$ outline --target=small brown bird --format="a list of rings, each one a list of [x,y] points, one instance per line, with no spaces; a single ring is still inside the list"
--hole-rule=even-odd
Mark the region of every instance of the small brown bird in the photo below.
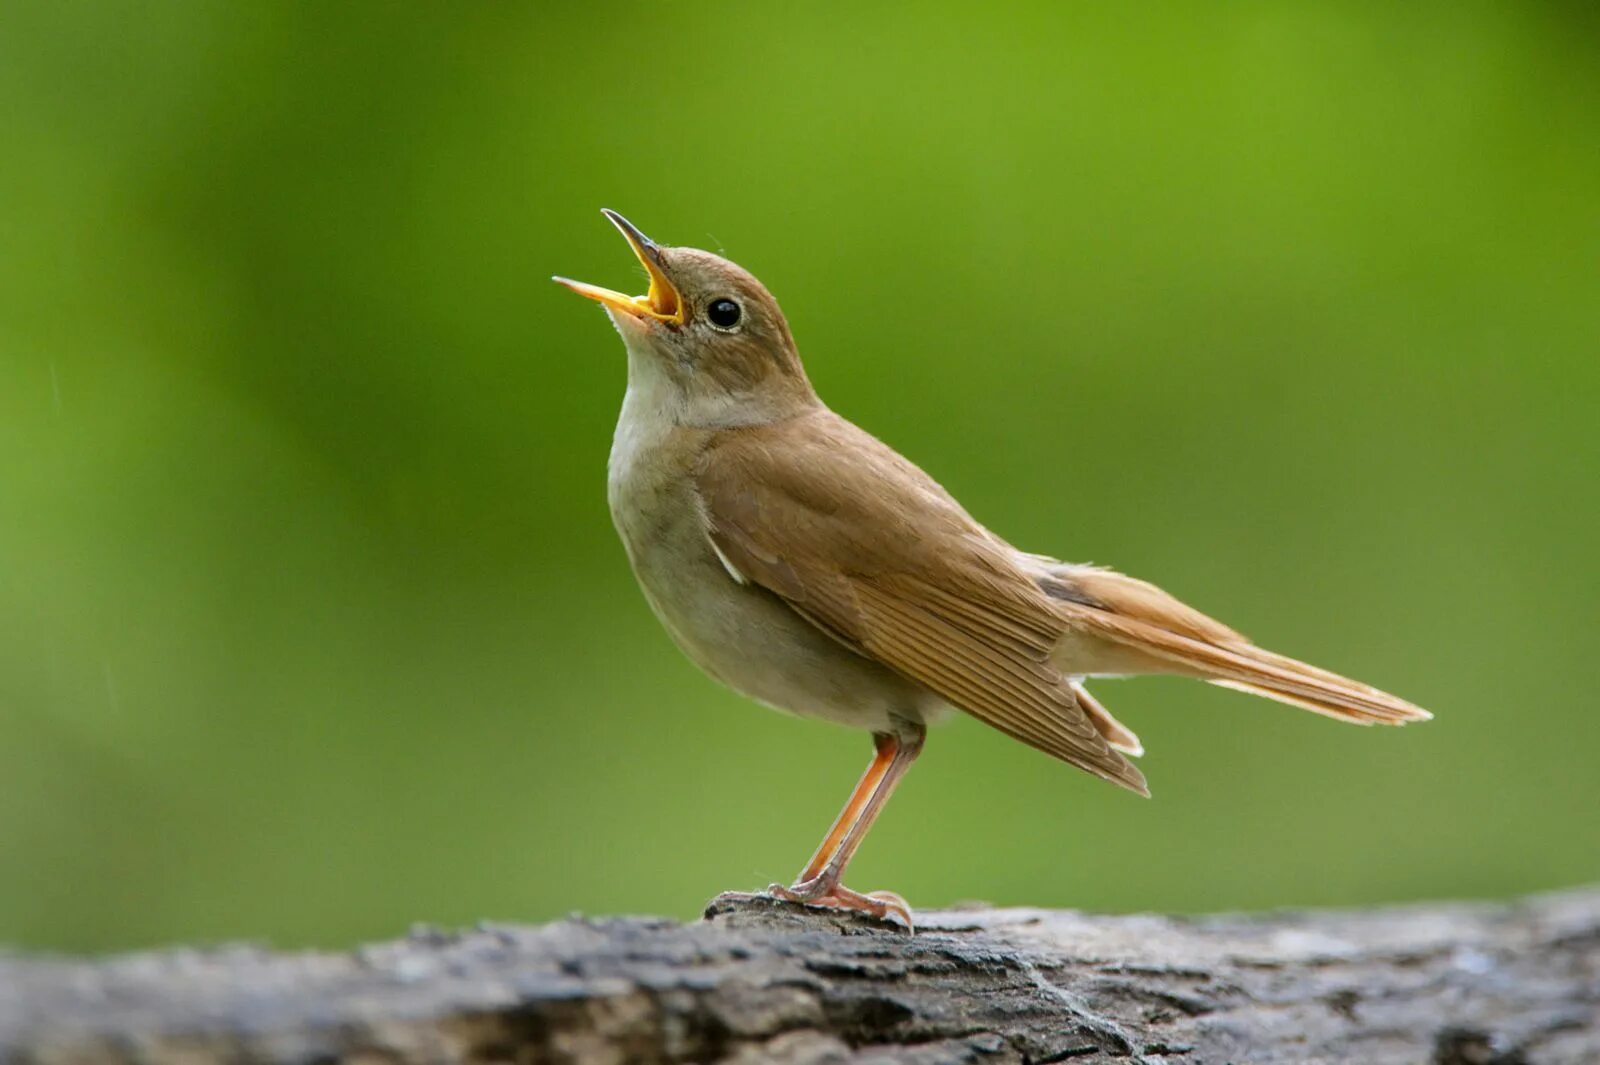
[[[893,893],[859,894],[840,883],[846,865],[924,742],[926,726],[958,709],[1037,749],[1144,796],[1145,778],[1126,758],[1143,753],[1139,739],[1086,691],[1086,678],[1161,673],[1194,677],[1357,724],[1399,724],[1431,717],[1417,706],[1360,683],[1271,652],[1145,582],[1102,568],[1019,551],[977,522],[938,483],[901,455],[826,407],[812,388],[779,305],[758,280],[739,266],[706,251],[657,245],[616,212],[606,211],[649,274],[648,293],[637,297],[559,277],[554,280],[603,304],[628,350],[628,382],[608,463],[611,514],[649,605],[684,653],[714,679],[774,708],[866,729],[877,753],[817,851],[793,885],[768,890],[789,901],[859,910],[911,924],[910,908]]]

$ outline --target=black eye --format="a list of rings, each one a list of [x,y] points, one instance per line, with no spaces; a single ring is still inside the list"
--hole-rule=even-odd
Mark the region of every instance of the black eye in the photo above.
[[[731,299],[724,298],[713,301],[707,308],[707,316],[714,325],[724,329],[731,328],[739,322],[742,314],[740,305]]]

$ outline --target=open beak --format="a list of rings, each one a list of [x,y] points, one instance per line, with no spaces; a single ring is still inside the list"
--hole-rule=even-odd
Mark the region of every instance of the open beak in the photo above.
[[[662,269],[660,248],[622,215],[609,209],[603,209],[603,213],[622,233],[649,276],[649,288],[644,296],[631,296],[609,289],[557,276],[553,280],[586,297],[639,318],[657,321],[671,325],[681,325],[684,320],[683,302],[678,291]]]

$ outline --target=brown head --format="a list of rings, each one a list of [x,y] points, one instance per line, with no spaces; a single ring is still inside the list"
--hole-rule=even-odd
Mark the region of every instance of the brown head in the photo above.
[[[756,278],[736,264],[703,250],[660,246],[615,211],[602,212],[620,229],[649,276],[648,293],[634,296],[557,276],[554,280],[603,305],[629,349],[629,388],[644,393],[678,424],[713,427],[771,423],[818,404],[803,368],[791,334],[776,300]]]

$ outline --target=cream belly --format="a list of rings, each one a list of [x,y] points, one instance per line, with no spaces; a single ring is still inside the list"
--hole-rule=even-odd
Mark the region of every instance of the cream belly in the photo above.
[[[679,428],[652,431],[649,423],[631,416],[638,412],[630,389],[611,454],[608,494],[611,512],[635,574],[651,608],[682,651],[706,673],[740,693],[779,710],[875,731],[891,731],[891,716],[915,722],[931,721],[949,710],[937,697],[875,662],[854,653],[801,618],[771,592],[739,582],[712,549],[693,491],[690,469],[702,434]]]

